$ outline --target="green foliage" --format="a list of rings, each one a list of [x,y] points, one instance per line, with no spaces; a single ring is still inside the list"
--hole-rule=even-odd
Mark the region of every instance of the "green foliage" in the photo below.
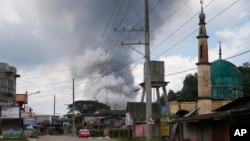
[[[197,73],[193,74],[195,75],[189,74],[185,77],[185,79],[183,83],[183,87],[181,91],[181,94],[180,99],[190,100],[195,99],[198,97],[198,78]]]
[[[103,137],[104,135],[102,130],[91,129],[91,131],[90,129],[91,137]]]
[[[77,134],[79,130],[84,128],[85,127],[81,124],[75,124],[75,127],[77,132]]]
[[[109,132],[111,138],[114,138],[123,137],[121,138],[125,137],[123,138],[127,137],[128,133],[129,130],[131,132],[133,130],[129,129],[131,130],[125,129],[110,129]]]
[[[244,63],[242,67],[241,65],[239,68],[239,72],[240,70],[243,80],[243,89],[244,95],[248,95],[249,97],[250,93],[250,63],[248,62],[246,63]]]
[[[183,89],[182,87],[181,91],[175,92],[173,90],[169,90],[168,97],[168,101],[179,100],[190,100],[197,99],[198,95],[198,78],[197,73],[193,74],[195,75],[191,74],[186,75],[186,76],[183,82]]]
[[[173,119],[178,117],[179,116],[173,113],[170,113],[169,116],[169,120]]]
[[[31,138],[32,137],[38,137],[40,134],[37,129],[28,129],[26,130],[31,130],[32,132]]]
[[[99,110],[106,109],[110,109],[110,107],[102,103],[100,103],[97,101],[88,100],[84,101],[85,100],[78,100],[80,101],[75,101],[74,105],[74,108],[75,110],[80,112],[81,113],[86,114],[93,113]],[[72,109],[73,105],[71,104],[68,106],[69,112],[72,112]]]
[[[119,138],[121,137],[117,138],[116,137],[115,141],[131,141],[131,139],[123,138]],[[147,141],[146,138],[135,138],[137,139],[133,140],[134,141]],[[150,141],[163,141],[159,138],[154,138]]]
[[[19,137],[17,138],[8,138],[0,139],[0,141],[27,141],[29,140],[25,137]]]
[[[180,91],[175,93],[173,90],[169,90],[168,95],[168,101],[172,101],[177,100],[178,96],[179,94],[180,96]]]

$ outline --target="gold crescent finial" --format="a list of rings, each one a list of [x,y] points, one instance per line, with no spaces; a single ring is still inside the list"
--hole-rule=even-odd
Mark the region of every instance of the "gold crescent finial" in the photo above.
[[[204,1],[202,0],[200,0],[201,8],[201,12],[203,12],[203,5]]]
[[[204,2],[205,1],[201,0],[200,3],[203,4]]]

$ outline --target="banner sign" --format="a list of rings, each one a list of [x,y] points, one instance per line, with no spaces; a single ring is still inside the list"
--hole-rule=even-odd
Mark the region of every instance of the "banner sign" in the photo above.
[[[164,118],[161,118],[160,122],[161,120],[161,136],[169,136],[169,128],[168,121],[168,117]]]
[[[5,107],[7,108],[2,108],[1,114],[1,118],[3,119],[8,118],[20,118],[19,107]]]
[[[36,116],[36,113],[34,112],[23,112],[22,110],[21,114],[21,118],[28,118]]]
[[[31,117],[31,113],[29,112],[21,112],[21,118],[30,118]]]
[[[24,123],[24,125],[32,126],[36,126],[37,124],[37,118],[35,117],[31,117],[29,118],[25,118],[23,119]]]
[[[26,105],[25,104],[24,112],[30,112],[30,107]]]
[[[129,113],[126,113],[126,126],[133,125],[133,119],[131,119],[131,117]]]
[[[22,129],[16,129],[18,130],[12,129],[3,129],[2,132],[3,137],[18,137],[22,136]]]

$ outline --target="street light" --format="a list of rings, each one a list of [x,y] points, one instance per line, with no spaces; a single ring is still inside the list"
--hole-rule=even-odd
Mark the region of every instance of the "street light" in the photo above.
[[[28,94],[28,96],[40,93],[42,91],[38,91],[33,93]]]
[[[27,90],[26,92],[26,97],[27,101],[26,105],[28,102],[28,96],[29,96],[40,93],[42,91],[39,91],[28,94]],[[25,108],[25,103],[24,105],[24,110]]]

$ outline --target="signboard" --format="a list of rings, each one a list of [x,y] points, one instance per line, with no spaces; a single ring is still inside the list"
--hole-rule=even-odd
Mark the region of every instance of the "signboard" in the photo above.
[[[31,113],[29,112],[21,112],[21,118],[30,118],[31,117]]]
[[[161,118],[161,136],[169,136],[169,128],[168,121],[168,117],[164,118]]]
[[[151,116],[150,116],[147,121],[147,124],[155,124],[155,123]]]
[[[6,137],[4,138],[9,137],[18,137],[22,136],[22,129],[16,129],[18,130],[12,129],[3,129],[2,132],[3,137]]]
[[[133,119],[131,119],[131,117],[129,113],[126,113],[126,126],[133,125]]]
[[[24,130],[24,135],[29,137],[32,136],[33,132],[32,130]]]
[[[24,112],[30,112],[30,107],[26,105],[25,104]]]
[[[20,118],[19,107],[5,107],[7,108],[2,108],[2,110],[1,113],[2,111],[1,117],[2,119],[7,118]]]
[[[23,119],[24,123],[24,125],[35,126],[37,125],[37,118],[35,117],[31,117],[29,118],[25,118]]]

